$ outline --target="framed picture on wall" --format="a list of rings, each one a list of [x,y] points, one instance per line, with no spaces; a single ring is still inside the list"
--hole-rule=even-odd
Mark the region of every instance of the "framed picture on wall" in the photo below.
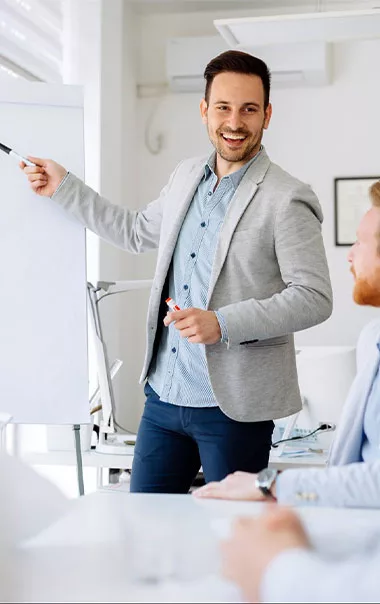
[[[335,246],[351,246],[356,240],[356,232],[360,221],[365,212],[369,210],[371,206],[369,191],[370,186],[380,178],[378,175],[373,177],[343,177],[334,179],[335,228]]]

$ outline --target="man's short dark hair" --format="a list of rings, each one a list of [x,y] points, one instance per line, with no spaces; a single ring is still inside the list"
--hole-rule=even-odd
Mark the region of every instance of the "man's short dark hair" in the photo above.
[[[206,67],[204,73],[204,77],[206,81],[205,92],[205,99],[208,105],[211,86],[216,75],[225,72],[232,72],[258,76],[262,81],[264,92],[264,109],[266,109],[269,103],[271,78],[270,72],[265,62],[258,58],[250,54],[241,51],[233,50],[229,50],[219,55],[211,60]]]

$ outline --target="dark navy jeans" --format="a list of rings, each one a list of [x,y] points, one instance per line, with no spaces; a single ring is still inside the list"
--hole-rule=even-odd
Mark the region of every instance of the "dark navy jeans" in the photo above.
[[[230,419],[217,407],[206,408],[182,407],[161,401],[147,382],[144,390],[147,398],[136,441],[130,487],[131,492],[171,493],[187,493],[202,464],[205,482],[222,480],[227,474],[238,470],[252,472],[257,472],[266,467],[268,463],[274,424],[272,420],[257,422],[240,422]]]

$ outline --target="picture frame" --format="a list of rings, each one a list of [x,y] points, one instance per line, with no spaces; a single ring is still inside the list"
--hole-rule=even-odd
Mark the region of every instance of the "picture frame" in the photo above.
[[[338,177],[334,179],[334,202],[335,224],[335,246],[352,246],[356,240],[356,232],[360,221],[363,216],[371,207],[371,203],[369,195],[369,189],[372,184],[380,179],[379,175],[378,176]]]

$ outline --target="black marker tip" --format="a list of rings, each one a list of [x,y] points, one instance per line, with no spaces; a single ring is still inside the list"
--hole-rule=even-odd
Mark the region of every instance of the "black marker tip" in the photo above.
[[[10,148],[6,146],[1,143],[0,144],[0,150],[1,150],[8,154],[12,151],[11,150]]]

